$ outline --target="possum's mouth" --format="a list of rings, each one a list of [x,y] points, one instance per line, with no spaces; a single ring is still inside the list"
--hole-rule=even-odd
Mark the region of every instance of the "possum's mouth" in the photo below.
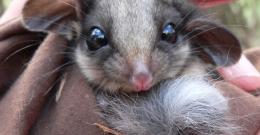
[[[234,65],[230,67],[224,68],[219,68],[218,70],[221,75],[226,81],[230,82],[243,89],[249,91],[253,91],[260,88],[260,74],[255,68],[244,55],[243,55],[237,64]]]

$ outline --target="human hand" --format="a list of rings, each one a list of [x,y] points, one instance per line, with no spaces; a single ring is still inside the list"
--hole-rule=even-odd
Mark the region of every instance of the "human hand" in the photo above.
[[[238,63],[232,66],[225,68],[218,68],[218,70],[221,75],[225,80],[234,84],[244,90],[249,91],[249,92],[260,88],[260,74],[256,69],[243,54],[241,57],[241,58]]]
[[[9,21],[16,18],[19,18],[21,14],[22,9],[24,5],[27,0],[12,0],[11,4],[10,5],[6,11],[4,13],[0,19],[0,25]]]

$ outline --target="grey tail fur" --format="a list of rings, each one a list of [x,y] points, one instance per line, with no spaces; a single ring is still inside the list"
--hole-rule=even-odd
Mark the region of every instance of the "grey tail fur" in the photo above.
[[[102,111],[101,115],[112,128],[117,130],[126,135],[239,135],[239,128],[231,123],[232,119],[228,114],[229,111],[227,99],[211,84],[201,77],[193,77],[187,76],[174,80],[166,81],[147,93],[129,95],[125,94],[109,94],[104,92],[100,92],[97,94],[97,98],[99,105],[103,111]]]

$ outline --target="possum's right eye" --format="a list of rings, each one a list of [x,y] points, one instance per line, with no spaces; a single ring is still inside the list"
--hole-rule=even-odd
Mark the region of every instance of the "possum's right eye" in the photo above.
[[[87,42],[88,47],[91,51],[95,51],[109,44],[108,43],[108,42],[105,32],[101,29],[97,27],[92,27],[89,32],[88,35],[86,42]]]
[[[177,33],[175,29],[175,25],[173,23],[169,23],[165,26],[164,27],[162,33],[162,37],[160,38],[164,41],[171,43],[173,43],[173,44],[177,42],[177,37],[178,39]]]

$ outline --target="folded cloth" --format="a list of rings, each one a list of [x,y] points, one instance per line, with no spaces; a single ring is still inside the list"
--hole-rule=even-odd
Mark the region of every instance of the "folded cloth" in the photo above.
[[[46,34],[30,32],[23,28],[21,20],[17,19],[0,26],[0,127],[1,135],[26,135],[30,134],[35,135],[99,135],[104,133],[97,127],[95,123],[104,124],[97,114],[98,110],[96,107],[95,99],[90,88],[76,67],[68,64],[64,56],[64,52],[69,46],[64,38],[55,34]],[[255,135],[260,126],[260,98],[253,96],[234,86],[221,81],[218,86],[226,97],[230,97],[229,104],[231,107],[231,112],[239,119],[238,123],[243,129],[247,130],[247,135]],[[260,49],[257,49],[246,52],[248,57],[259,69],[260,58],[259,60]]]
[[[40,134],[47,135],[76,135],[89,134],[93,135],[101,133],[94,123],[101,123],[101,121],[95,112],[98,112],[96,108],[95,101],[90,89],[81,75],[74,67],[65,67],[63,52],[67,48],[67,44],[65,40],[59,36],[54,34],[50,34],[46,36],[40,33],[35,33],[29,32],[24,29],[20,20],[16,20],[3,25],[0,28],[0,90],[1,94],[0,105],[0,127],[1,135],[27,135],[30,133],[40,135]],[[58,101],[54,98],[59,88],[61,89],[60,98]],[[60,86],[61,81],[66,83],[64,85]]]

